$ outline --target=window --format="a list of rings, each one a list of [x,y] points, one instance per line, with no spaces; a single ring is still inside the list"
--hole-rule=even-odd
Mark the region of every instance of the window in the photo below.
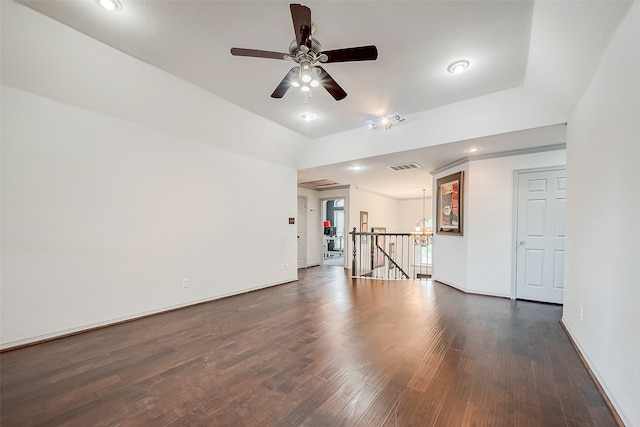
[[[338,237],[342,237],[344,234],[344,211],[342,210],[338,210],[334,211],[334,223],[336,228],[336,232]]]

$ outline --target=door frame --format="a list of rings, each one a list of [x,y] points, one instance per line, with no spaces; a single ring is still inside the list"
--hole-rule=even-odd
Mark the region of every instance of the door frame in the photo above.
[[[297,220],[296,241],[297,254],[296,258],[297,262],[297,268],[307,268],[308,266],[308,218],[307,212],[308,208],[308,197],[299,195],[297,197],[298,208],[301,200],[305,201],[304,202],[304,217],[300,218],[298,214],[300,210],[297,210],[297,214],[298,218]],[[300,232],[303,232],[305,236],[305,241],[302,249],[300,247],[299,240],[300,236]],[[304,256],[302,257],[304,265],[301,267],[298,263],[301,258],[300,253],[301,249],[303,252]]]
[[[328,197],[323,197],[318,199],[320,207],[320,225],[322,225],[323,218],[326,215],[324,202],[331,200],[344,199],[344,220],[343,239],[344,267],[347,268],[347,249],[349,246],[349,224],[348,220],[349,218],[348,214],[349,210],[348,205],[349,198],[348,195],[340,195],[336,196]],[[320,228],[321,255],[324,252],[323,247],[324,242],[323,229],[324,228]],[[320,265],[324,265],[324,256],[322,256]]]
[[[518,238],[518,217],[519,177],[523,174],[539,172],[548,172],[562,170],[566,171],[566,165],[557,165],[553,166],[547,166],[521,169],[513,170],[513,180],[512,184],[513,188],[512,233],[511,268],[511,294],[510,298],[514,301],[517,297],[517,260]]]

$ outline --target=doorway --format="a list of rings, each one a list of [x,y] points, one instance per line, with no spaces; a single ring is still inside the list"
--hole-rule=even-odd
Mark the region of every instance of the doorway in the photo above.
[[[517,195],[516,200],[516,264],[515,269],[516,275],[515,294],[517,299],[522,299],[562,304],[564,293],[564,260],[565,226],[566,172],[564,167],[541,169],[530,171],[516,171],[517,178],[515,182]]]
[[[345,198],[322,200],[323,236],[323,265],[333,265],[344,266],[345,232],[344,234],[345,224]]]

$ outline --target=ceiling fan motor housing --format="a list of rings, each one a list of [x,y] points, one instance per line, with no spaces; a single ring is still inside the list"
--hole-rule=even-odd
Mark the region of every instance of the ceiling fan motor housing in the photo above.
[[[303,51],[308,49],[308,52],[311,53],[312,52],[316,57],[322,50],[322,45],[318,40],[313,37],[309,37],[308,41],[311,47],[307,47],[307,45],[299,46],[298,47],[297,40],[292,41],[289,47],[289,51],[290,55],[294,58],[299,54],[299,51]]]

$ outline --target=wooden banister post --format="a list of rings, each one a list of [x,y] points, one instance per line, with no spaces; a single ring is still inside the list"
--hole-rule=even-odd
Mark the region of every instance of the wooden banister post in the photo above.
[[[352,237],[353,248],[352,253],[352,276],[356,276],[356,258],[357,254],[356,249],[356,229],[355,227],[353,228]]]

